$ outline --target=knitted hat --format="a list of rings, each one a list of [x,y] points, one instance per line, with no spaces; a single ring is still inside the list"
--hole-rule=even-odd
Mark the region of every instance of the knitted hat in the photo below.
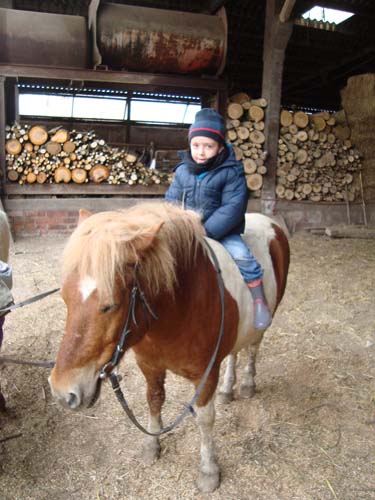
[[[209,108],[204,108],[196,113],[194,123],[190,126],[189,131],[189,143],[192,138],[198,136],[202,136],[210,138],[215,140],[221,144],[225,144],[225,135],[226,131],[225,122],[222,116],[218,112],[213,109]]]

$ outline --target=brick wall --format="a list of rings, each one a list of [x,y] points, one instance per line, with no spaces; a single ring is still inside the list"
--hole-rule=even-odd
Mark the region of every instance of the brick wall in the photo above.
[[[15,237],[24,236],[30,236],[70,234],[74,229],[77,226],[78,214],[77,210],[13,210],[8,212],[8,216],[12,231],[12,233]]]
[[[76,228],[80,208],[84,208],[93,212],[120,209],[146,200],[139,198],[126,198],[122,197],[96,198],[73,197],[69,198],[39,198],[35,197],[23,198],[9,198],[5,197],[3,200],[3,205],[8,217],[11,227],[13,237],[28,237],[46,235],[50,236],[57,235],[69,235]]]
[[[111,197],[107,198],[33,198],[25,198],[3,199],[3,204],[11,225],[13,237],[28,237],[44,235],[69,235],[77,225],[79,208],[84,208],[94,212],[124,208],[147,200],[140,198]],[[306,228],[321,227],[342,223],[348,223],[348,207],[343,203],[286,202],[285,200],[278,200],[275,205],[274,213],[283,217],[290,232]],[[352,224],[364,224],[364,211],[366,209],[368,225],[375,226],[375,204],[367,202],[365,206],[359,203],[352,203],[349,208]],[[261,212],[260,199],[249,200],[247,212]],[[153,198],[154,202],[161,199]],[[153,201],[149,197],[148,201]]]

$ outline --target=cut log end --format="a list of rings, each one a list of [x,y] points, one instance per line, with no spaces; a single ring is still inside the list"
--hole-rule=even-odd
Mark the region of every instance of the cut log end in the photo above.
[[[30,142],[33,144],[38,146],[46,143],[48,139],[48,134],[47,130],[43,127],[39,125],[34,125],[36,126],[31,127],[28,134]]]
[[[71,172],[68,168],[64,166],[60,166],[55,170],[54,175],[54,179],[56,183],[69,183],[71,180]]]
[[[260,189],[262,186],[263,182],[263,178],[261,174],[255,173],[246,176],[246,180],[248,189],[252,191],[256,191]]]
[[[90,180],[94,182],[95,183],[100,183],[107,180],[109,176],[109,170],[106,166],[100,165],[95,165],[90,171]]]

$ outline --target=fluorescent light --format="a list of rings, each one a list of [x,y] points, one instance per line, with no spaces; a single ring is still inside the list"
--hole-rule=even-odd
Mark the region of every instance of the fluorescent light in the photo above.
[[[303,14],[302,17],[305,19],[315,20],[320,21],[327,22],[335,24],[339,24],[353,16],[354,14],[350,12],[322,7],[318,6],[314,6],[313,8]]]

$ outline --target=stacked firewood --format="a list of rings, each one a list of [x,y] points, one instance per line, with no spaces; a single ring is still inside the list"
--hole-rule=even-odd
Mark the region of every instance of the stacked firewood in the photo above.
[[[358,182],[361,165],[360,154],[350,140],[351,131],[345,120],[345,114],[341,112],[333,113],[324,112],[312,114],[308,114],[302,111],[291,111],[283,109],[280,115],[280,126],[276,193],[279,198],[316,201],[354,201],[360,190]],[[267,102],[264,98],[252,99],[243,91],[232,96],[227,107],[227,140],[233,145],[237,158],[243,161],[248,186],[254,197],[260,196],[263,180],[262,176],[268,171],[264,163],[267,154],[265,150],[264,119]]]
[[[265,137],[263,132],[264,128],[264,119],[267,102],[265,98],[251,99],[248,94],[241,92],[232,96],[227,107],[227,120],[226,124],[227,132],[227,140],[231,143],[234,148],[237,159],[243,161],[248,188],[252,193],[255,198],[260,196],[263,180],[262,176],[266,174],[267,169],[264,163],[266,156],[264,148]]]
[[[67,183],[72,182],[80,184],[90,182],[96,183],[123,184],[133,185],[138,184],[146,185],[169,183],[168,175],[149,168],[147,164],[150,158],[146,150],[140,152],[111,147],[102,139],[98,138],[94,132],[69,131],[61,127],[48,131],[45,127],[38,125],[22,125],[16,124],[6,127],[6,152],[7,180],[21,184]]]
[[[280,128],[276,193],[279,198],[316,201],[354,201],[359,189],[356,181],[361,165],[360,154],[353,146],[350,139],[350,128],[342,121],[340,113],[332,113],[324,112],[312,114],[308,114],[302,111],[291,111],[283,109],[280,116]]]

